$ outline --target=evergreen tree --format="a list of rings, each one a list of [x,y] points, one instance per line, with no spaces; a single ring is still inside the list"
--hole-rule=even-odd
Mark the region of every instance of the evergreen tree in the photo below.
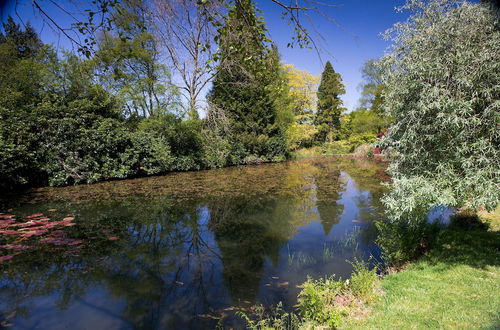
[[[239,148],[242,153],[240,159],[250,155],[272,157],[284,154],[286,147],[283,130],[279,126],[279,103],[276,99],[280,85],[284,76],[280,71],[279,57],[277,50],[273,50],[265,45],[269,41],[264,34],[266,30],[263,22],[256,16],[253,3],[249,0],[242,0],[235,3],[234,7],[230,10],[225,26],[219,30],[218,41],[220,50],[219,69],[213,83],[213,87],[209,95],[209,99],[214,109],[221,109],[227,113],[232,121],[232,127],[235,134],[235,148]]]
[[[330,62],[328,60],[321,77],[321,82],[318,91],[318,99],[317,112],[315,122],[318,128],[317,140],[322,142],[326,141],[330,141],[334,139],[335,131],[340,129],[340,117],[343,110],[342,101],[338,96],[345,93],[345,88],[342,82],[340,74],[335,72]]]
[[[35,57],[38,55],[43,45],[37,34],[28,21],[27,25],[23,31],[20,26],[20,25],[16,23],[11,16],[9,16],[6,23],[3,24],[3,28],[5,32],[5,35],[0,32],[0,43],[10,43],[15,46],[16,53],[15,57],[19,59]]]

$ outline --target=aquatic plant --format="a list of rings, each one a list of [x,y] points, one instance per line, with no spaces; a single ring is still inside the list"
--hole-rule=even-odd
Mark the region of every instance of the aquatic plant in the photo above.
[[[334,258],[335,254],[334,246],[332,245],[328,246],[326,242],[323,247],[323,254],[322,254],[324,263],[325,262],[328,261]]]
[[[0,214],[0,262],[5,262],[26,251],[39,248],[46,246],[58,247],[62,247],[66,248],[67,252],[75,252],[85,247],[85,242],[81,239],[72,238],[64,228],[71,227],[76,225],[74,217],[70,216],[64,217],[62,220],[56,221],[47,216],[42,213],[37,213],[24,217],[24,219],[16,219],[16,215],[0,213]],[[106,239],[111,241],[120,239],[116,236],[111,236]],[[5,253],[10,253],[6,255],[1,255]]]
[[[291,266],[295,263],[298,267],[302,266],[309,265],[316,263],[317,261],[315,258],[304,253],[299,251],[300,252],[288,254],[288,265]]]
[[[346,232],[346,233],[340,242],[340,245],[341,243],[343,249],[352,248],[355,252],[358,248],[358,244],[359,236],[361,233],[361,227],[359,226],[354,226],[351,232]]]

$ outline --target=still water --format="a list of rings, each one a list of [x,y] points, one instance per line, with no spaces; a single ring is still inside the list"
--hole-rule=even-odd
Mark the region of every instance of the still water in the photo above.
[[[309,276],[316,278],[333,275],[347,279],[352,269],[350,262],[354,258],[373,261],[379,259],[381,253],[375,244],[373,221],[383,216],[380,198],[385,189],[381,182],[387,179],[384,163],[367,160],[326,157],[254,166],[245,166],[198,172],[175,173],[163,176],[59,188],[43,188],[2,199],[0,213],[14,215],[19,219],[38,212],[58,221],[65,217],[74,218],[74,225],[66,227],[64,234],[80,243],[79,247],[32,242],[33,237],[18,239],[23,243],[32,241],[30,250],[14,251],[0,247],[0,256],[13,255],[12,259],[0,262],[0,320],[7,318],[15,329],[119,329],[140,328],[165,329],[212,328],[218,323],[228,327],[241,327],[241,320],[234,312],[249,310],[255,304],[270,306],[281,301],[287,310],[293,310],[300,284]],[[12,237],[0,235],[0,245],[12,244]]]

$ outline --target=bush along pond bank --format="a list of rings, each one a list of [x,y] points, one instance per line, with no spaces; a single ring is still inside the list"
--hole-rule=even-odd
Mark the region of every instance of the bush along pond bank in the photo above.
[[[285,312],[280,305],[266,313],[263,307],[256,308],[252,315],[240,313],[250,329],[321,329],[328,328],[361,329],[453,328],[470,329],[494,329],[500,324],[500,295],[500,264],[499,260],[500,240],[500,208],[491,213],[480,212],[481,216],[463,213],[452,216],[449,226],[425,223],[413,228],[402,226],[391,227],[387,224],[379,224],[379,242],[385,254],[386,266],[377,263],[374,267],[362,262],[354,262],[351,278],[347,280],[328,278],[315,280],[310,277],[302,286],[295,312]],[[391,236],[392,244],[388,244],[387,234]]]

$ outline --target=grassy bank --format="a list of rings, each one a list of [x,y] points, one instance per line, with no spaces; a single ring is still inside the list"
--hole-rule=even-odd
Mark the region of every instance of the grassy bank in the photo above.
[[[440,231],[432,248],[421,258],[398,271],[378,280],[374,270],[368,270],[364,263],[354,263],[354,271],[349,281],[330,279],[309,279],[302,287],[295,313],[278,312],[270,315],[263,312],[255,317],[241,316],[246,320],[248,329],[322,329],[326,328],[361,329],[498,329],[500,325],[500,230],[500,207],[494,213],[481,213],[481,219],[474,217],[457,217],[449,227]]]
[[[492,329],[500,327],[500,257],[499,253],[500,243],[500,208],[495,213],[488,214],[482,213],[482,219],[491,226],[488,231],[482,230],[447,229],[440,233],[437,246],[425,256],[411,265],[404,271],[389,275],[381,281],[383,296],[369,307],[371,311],[367,318],[351,321],[344,328],[395,329],[453,328],[458,329]]]

